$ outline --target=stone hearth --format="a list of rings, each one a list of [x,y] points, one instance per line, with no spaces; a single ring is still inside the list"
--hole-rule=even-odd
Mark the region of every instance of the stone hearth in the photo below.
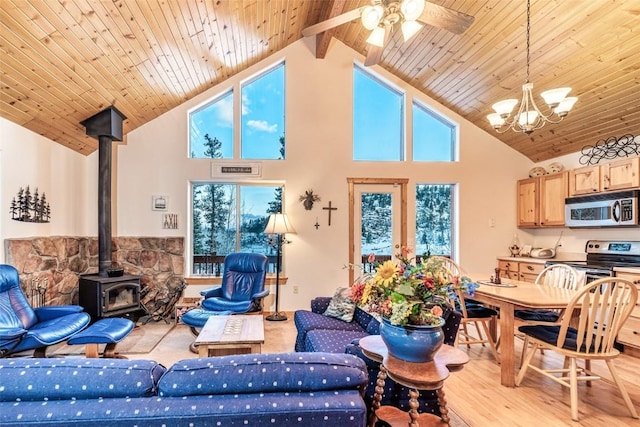
[[[26,295],[31,299],[38,287],[43,290],[46,305],[78,304],[78,283],[80,274],[94,274],[98,272],[98,239],[94,237],[80,237],[55,236],[51,237],[37,237],[25,239],[5,239],[6,262],[18,269],[21,285]],[[142,276],[141,281],[143,288],[148,287],[143,303],[169,295],[184,282],[184,239],[180,237],[117,237],[112,239],[112,258],[117,266],[123,267],[125,274]]]

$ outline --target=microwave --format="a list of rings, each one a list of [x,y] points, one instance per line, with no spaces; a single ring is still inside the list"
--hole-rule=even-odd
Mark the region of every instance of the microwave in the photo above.
[[[591,195],[572,197],[565,199],[565,225],[572,228],[587,227],[631,227],[640,225],[639,218],[639,208],[640,190],[632,190],[612,193],[603,193]]]

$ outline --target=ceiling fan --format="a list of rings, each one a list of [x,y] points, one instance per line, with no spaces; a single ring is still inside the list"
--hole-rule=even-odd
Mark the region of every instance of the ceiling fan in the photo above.
[[[381,60],[382,53],[392,31],[399,25],[404,41],[408,41],[411,37],[421,30],[424,24],[447,30],[456,34],[462,34],[473,22],[475,17],[423,0],[371,0],[371,5],[360,7],[320,22],[303,29],[302,33],[304,37],[316,35],[353,20],[360,18],[362,25],[372,32],[366,40],[369,45],[365,66],[377,64]]]

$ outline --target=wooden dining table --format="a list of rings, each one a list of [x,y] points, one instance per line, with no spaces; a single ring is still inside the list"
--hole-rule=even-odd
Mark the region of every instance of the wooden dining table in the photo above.
[[[476,281],[479,285],[474,294],[468,297],[485,304],[499,308],[499,323],[501,371],[501,385],[509,387],[515,387],[516,363],[514,348],[514,313],[516,309],[558,309],[565,308],[577,291],[546,286],[527,282],[508,279],[502,279],[502,285],[492,285],[482,280]]]

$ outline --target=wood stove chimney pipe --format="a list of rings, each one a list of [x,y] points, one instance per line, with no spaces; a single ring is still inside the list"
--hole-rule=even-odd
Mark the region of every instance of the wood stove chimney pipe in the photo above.
[[[112,233],[111,202],[112,143],[112,141],[122,141],[123,133],[123,121],[127,119],[122,113],[112,106],[79,123],[86,127],[86,134],[97,139],[99,143],[99,156],[98,201],[98,232],[99,254],[99,275],[107,278],[107,269],[112,268],[112,250],[111,245]]]

